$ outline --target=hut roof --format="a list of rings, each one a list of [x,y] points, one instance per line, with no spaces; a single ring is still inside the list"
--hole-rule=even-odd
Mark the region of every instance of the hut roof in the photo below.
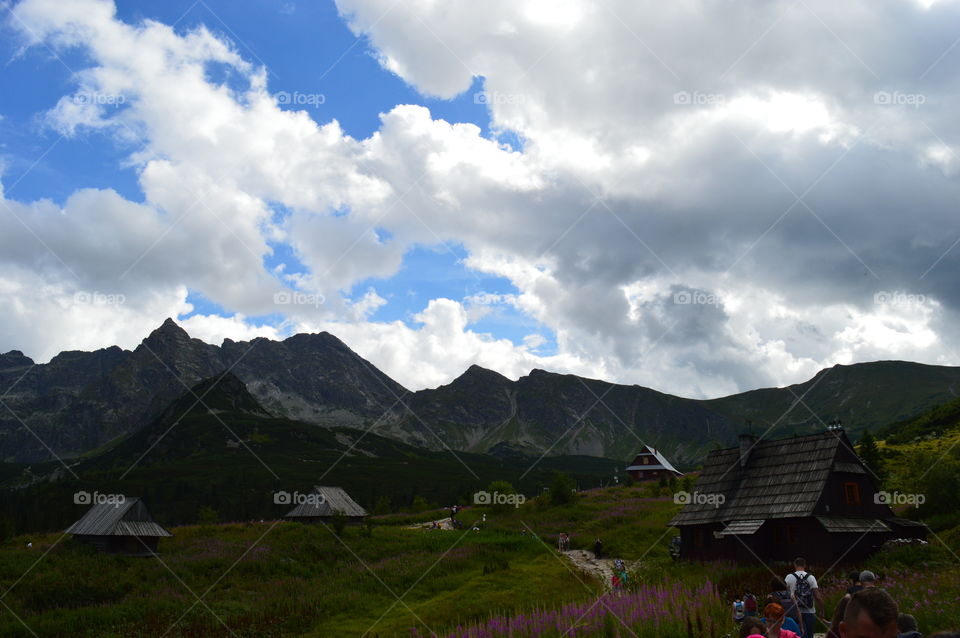
[[[309,500],[298,504],[285,516],[289,518],[299,518],[328,517],[333,516],[336,512],[340,512],[349,517],[363,517],[369,514],[351,498],[341,487],[321,486],[315,486],[311,495],[317,495],[323,498]]]
[[[811,516],[832,470],[855,471],[846,462],[835,468],[834,462],[842,445],[852,448],[845,434],[838,430],[777,440],[759,440],[750,450],[746,467],[740,467],[740,447],[713,451],[708,457],[694,489],[694,495],[722,495],[724,498],[693,498],[669,524],[673,526],[710,523]]]
[[[77,521],[68,528],[65,533],[77,535],[105,536],[169,537],[173,535],[154,521],[139,497],[126,497],[122,503],[103,503],[94,505]]]
[[[656,459],[657,463],[648,465],[631,465],[626,468],[627,471],[636,470],[654,470],[665,469],[678,475],[682,475],[665,457],[665,456],[656,449],[648,445],[644,445],[644,450],[633,459],[648,454],[652,455]]]

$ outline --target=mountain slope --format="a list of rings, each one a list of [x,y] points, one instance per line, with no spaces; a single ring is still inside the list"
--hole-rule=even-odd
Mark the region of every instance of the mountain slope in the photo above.
[[[170,403],[198,381],[230,370],[250,386],[251,392],[272,413],[324,425],[363,425],[383,415],[406,390],[329,334],[300,334],[279,342],[259,338],[247,343],[226,340],[220,348],[193,338],[169,318],[131,352],[114,347],[90,353],[78,352],[61,353],[48,364],[35,364],[16,350],[0,357],[0,384],[11,389],[3,398],[9,409],[0,414],[0,460],[29,462],[52,458],[52,452],[64,458],[76,456],[136,430],[157,417]]]
[[[706,408],[739,420],[752,419],[758,434],[777,424],[770,434],[775,436],[818,431],[831,419],[840,418],[848,431],[859,433],[869,428],[874,429],[915,416],[928,409],[951,400],[960,392],[960,368],[928,365],[902,361],[879,361],[849,365],[837,365],[821,371],[810,380],[783,388],[761,389],[701,402]]]
[[[46,364],[36,364],[17,350],[0,355],[0,387],[7,389],[0,412],[0,462],[34,462],[79,456],[139,430],[159,417],[169,405],[200,380],[231,371],[271,415],[329,427],[374,428],[379,435],[436,450],[496,451],[500,455],[580,454],[628,459],[643,444],[655,445],[680,464],[695,465],[713,445],[732,444],[748,418],[756,431],[779,436],[819,430],[824,422],[839,417],[852,433],[906,419],[954,397],[960,388],[960,369],[891,360],[828,368],[808,381],[783,388],[760,389],[712,400],[685,399],[646,388],[535,370],[515,381],[475,365],[449,384],[411,393],[330,334],[299,334],[279,342],[261,338],[246,342],[225,341],[218,347],[192,338],[170,318],[131,352],[114,347],[91,352],[64,352]]]
[[[200,381],[160,411],[161,415],[150,423],[97,452],[69,461],[70,473],[55,461],[35,465],[0,465],[0,516],[15,521],[20,532],[62,528],[79,514],[72,501],[75,491],[128,494],[144,497],[155,517],[170,524],[196,522],[201,507],[213,507],[224,521],[275,518],[289,510],[273,502],[274,491],[307,492],[314,484],[342,485],[360,503],[371,511],[383,497],[395,507],[408,507],[416,495],[443,504],[472,499],[472,494],[496,480],[507,480],[526,493],[535,494],[550,483],[552,471],[563,470],[585,485],[596,485],[611,478],[617,461],[593,457],[556,456],[540,460],[535,456],[520,456],[507,459],[473,453],[430,450],[416,447],[365,430],[329,428],[268,415],[238,377],[229,373]],[[196,402],[196,396],[204,396],[203,404]]]

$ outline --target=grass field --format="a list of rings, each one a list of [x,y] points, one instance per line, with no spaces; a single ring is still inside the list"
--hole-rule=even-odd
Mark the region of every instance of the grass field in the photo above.
[[[687,636],[689,627],[697,635],[729,634],[725,599],[747,587],[763,592],[771,573],[763,565],[673,563],[666,548],[672,532],[664,526],[678,507],[655,486],[589,490],[570,505],[553,506],[535,499],[516,509],[469,508],[460,515],[469,525],[488,515],[482,531],[409,530],[408,524],[443,514],[439,511],[378,517],[373,530],[348,526],[339,539],[327,526],[273,522],[174,527],[174,537],[161,542],[159,559],[100,555],[57,534],[16,538],[0,547],[0,592],[9,590],[0,607],[1,636],[356,636],[458,635],[507,636],[496,631],[513,623],[535,632],[538,620],[550,619],[550,631],[515,635],[562,635],[559,625],[578,627],[566,635],[631,635],[618,619],[634,614],[630,631],[639,636]],[[950,547],[908,548],[873,560],[870,567],[886,574],[892,591],[932,630],[960,626],[960,564],[954,556],[960,536],[956,530],[939,534]],[[554,550],[556,533],[570,531],[574,547],[586,547],[600,534],[610,555],[642,562],[633,575],[631,599],[598,601],[599,584],[576,572]],[[821,580],[833,603],[843,589],[842,573],[834,573]]]

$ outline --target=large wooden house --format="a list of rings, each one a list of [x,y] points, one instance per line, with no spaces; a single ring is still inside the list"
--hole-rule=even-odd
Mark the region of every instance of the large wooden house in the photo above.
[[[121,502],[100,503],[92,506],[84,515],[64,532],[73,535],[74,539],[91,545],[104,552],[134,555],[151,555],[157,553],[159,539],[173,535],[154,521],[142,500],[137,497],[127,497]]]
[[[368,514],[365,509],[355,502],[342,487],[315,486],[311,493],[286,514],[285,519],[303,522],[330,522],[337,513],[344,515],[349,523],[360,523]]]
[[[638,453],[630,464],[626,468],[627,474],[635,480],[641,481],[654,479],[658,479],[662,476],[682,476],[682,473],[675,469],[659,450],[648,445],[644,445],[643,449]]]
[[[865,557],[893,538],[926,538],[926,525],[897,517],[878,495],[876,482],[857,455],[843,429],[836,428],[821,433],[778,440],[758,440],[750,435],[740,435],[739,447],[714,451],[708,457],[692,494],[685,496],[686,506],[669,524],[681,530],[681,557],[696,560],[730,559],[741,561],[787,561],[799,555],[816,562],[855,561]]]

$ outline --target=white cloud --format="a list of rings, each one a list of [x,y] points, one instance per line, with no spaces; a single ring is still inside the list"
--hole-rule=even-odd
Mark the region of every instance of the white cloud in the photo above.
[[[515,130],[524,140],[523,153],[482,137],[478,126],[434,119],[425,107],[400,104],[383,114],[380,130],[365,140],[352,139],[334,122],[316,123],[303,111],[280,109],[265,71],[247,61],[235,47],[203,29],[184,34],[154,22],[132,25],[117,21],[111,2],[26,0],[14,8],[35,38],[56,47],[82,46],[92,62],[75,77],[76,89],[51,107],[46,120],[65,134],[108,130],[135,148],[128,161],[137,172],[146,201],[133,203],[106,189],[80,190],[64,203],[3,201],[18,215],[0,218],[0,297],[16,310],[0,322],[4,344],[46,354],[58,348],[126,343],[186,307],[186,290],[198,291],[237,316],[192,316],[186,327],[210,339],[280,336],[299,329],[328,329],[412,389],[447,382],[473,362],[515,377],[535,366],[643,384],[689,396],[712,396],[767,384],[796,382],[837,361],[895,357],[955,364],[957,293],[953,276],[960,254],[948,249],[960,234],[955,215],[958,132],[951,107],[958,93],[949,53],[960,8],[955,4],[788,2],[749,1],[730,5],[632,2],[446,3],[339,0],[354,31],[368,35],[383,65],[425,94],[454,97],[482,75],[494,131]],[[511,280],[519,293],[500,299],[429,299],[413,326],[369,321],[385,300],[372,289],[355,296],[357,282],[394,276],[411,246],[445,242],[465,246],[468,267]],[[557,355],[538,356],[543,337],[531,334],[519,345],[470,329],[495,304],[510,304],[556,334]],[[79,291],[111,291],[125,296],[123,327],[91,332],[88,327],[109,316],[103,308],[82,307],[54,314],[50,305]],[[307,270],[302,274],[273,273],[263,265],[276,242],[287,243]],[[929,304],[893,311],[872,303],[878,289],[923,293]],[[320,303],[275,304],[285,281]],[[282,311],[287,322],[276,328],[252,328],[244,318]],[[229,84],[214,84],[205,71],[211,63],[227,68]],[[715,303],[675,303],[681,291],[715,299]]]

